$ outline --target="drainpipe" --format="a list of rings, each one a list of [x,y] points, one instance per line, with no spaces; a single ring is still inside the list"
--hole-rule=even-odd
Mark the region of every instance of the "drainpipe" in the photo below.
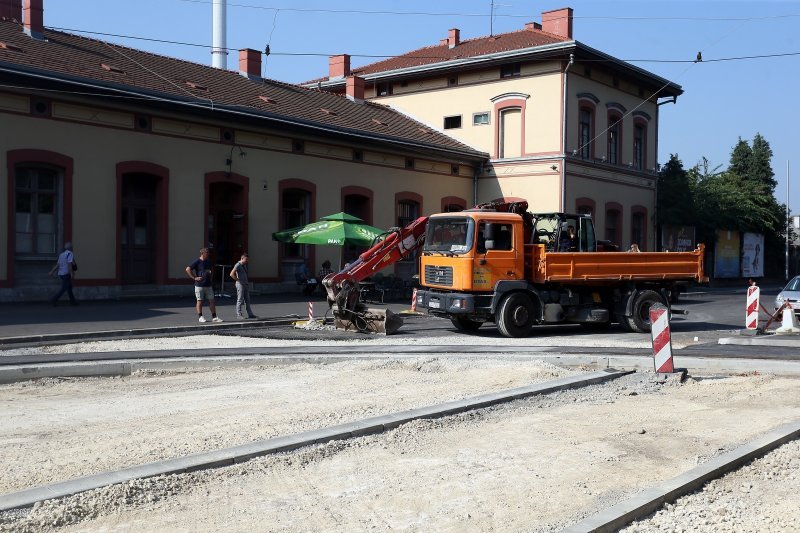
[[[478,205],[478,178],[482,173],[484,169],[484,163],[480,163],[480,164],[476,166],[473,175],[473,201],[472,205],[474,206]]]
[[[567,74],[574,61],[574,55],[570,54],[569,62],[564,70],[563,95],[562,110],[563,114],[562,119],[562,153],[561,176],[561,206],[559,210],[564,212],[566,208],[566,167],[567,123],[567,102],[568,78]]]

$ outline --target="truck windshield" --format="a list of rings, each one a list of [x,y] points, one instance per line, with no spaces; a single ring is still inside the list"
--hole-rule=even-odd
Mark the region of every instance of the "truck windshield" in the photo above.
[[[462,254],[468,252],[472,247],[474,239],[474,221],[470,218],[466,217],[452,218],[442,218],[429,218],[425,243],[423,251],[428,252],[452,254]]]

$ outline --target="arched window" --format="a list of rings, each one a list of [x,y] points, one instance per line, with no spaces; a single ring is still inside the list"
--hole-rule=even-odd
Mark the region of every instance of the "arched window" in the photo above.
[[[633,206],[631,209],[631,244],[635,243],[638,244],[640,250],[645,251],[648,245],[647,238],[647,209],[642,206]]]
[[[311,199],[312,195],[310,191],[298,188],[287,188],[282,191],[281,202],[282,207],[281,211],[280,230],[283,230],[305,225],[313,221],[311,217]],[[283,251],[282,255],[284,259],[298,259],[307,257],[307,246],[291,243],[282,243]]]
[[[592,158],[593,154],[592,145],[592,141],[594,134],[594,109],[586,105],[581,105],[579,112],[579,126],[578,130],[579,136],[579,154],[581,158],[588,159]]]
[[[441,203],[441,212],[456,212],[463,211],[466,207],[466,201],[459,197],[451,196],[443,197]]]
[[[646,122],[638,118],[634,123],[633,140],[633,167],[639,170],[644,170],[647,164],[646,157],[646,138],[647,126]]]
[[[356,186],[342,187],[342,210],[348,214],[360,218],[367,224],[372,225],[373,216],[372,213],[373,192],[365,188]],[[351,263],[364,251],[364,248],[351,245],[344,245],[341,255],[341,260],[342,264]]]
[[[522,156],[522,112],[521,108],[507,108],[500,111],[500,140],[499,144],[500,150],[499,158],[512,158]]]
[[[607,149],[607,162],[611,164],[619,164],[621,155],[620,151],[621,145],[622,117],[616,113],[611,113],[608,117],[608,125],[607,138],[608,142]]]
[[[622,229],[622,209],[621,205],[615,202],[608,202],[606,205],[605,220],[605,227],[604,238],[616,245],[621,245]]]
[[[576,199],[576,210],[577,214],[587,215],[594,216],[595,210],[596,202],[589,198],[584,197]]]
[[[34,164],[20,164],[15,167],[15,195],[14,212],[15,250],[17,257],[42,258],[52,257],[58,253],[61,246],[62,236],[60,232],[63,215],[61,204],[63,193],[63,171],[50,165]]]

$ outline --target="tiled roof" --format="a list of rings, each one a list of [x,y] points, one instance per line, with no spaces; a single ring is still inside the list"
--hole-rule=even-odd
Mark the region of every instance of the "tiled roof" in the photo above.
[[[434,150],[455,152],[478,159],[489,156],[440,132],[431,129],[401,113],[382,105],[368,102],[356,103],[331,93],[270,80],[251,80],[238,73],[121,46],[64,32],[45,29],[43,41],[25,35],[19,22],[0,20],[0,71],[35,72],[60,80],[72,80],[164,98],[174,101],[180,100],[220,111],[233,110],[258,115],[267,121],[274,120],[373,138],[393,142],[410,143]]]
[[[539,30],[530,30],[526,29],[497,35],[464,40],[454,47],[450,49],[447,43],[426,47],[384,60],[350,70],[352,75],[364,76],[377,73],[445,62],[455,60],[473,58],[493,54],[565,42],[572,42],[572,40],[561,36]],[[306,83],[328,80],[328,77],[314,80]]]

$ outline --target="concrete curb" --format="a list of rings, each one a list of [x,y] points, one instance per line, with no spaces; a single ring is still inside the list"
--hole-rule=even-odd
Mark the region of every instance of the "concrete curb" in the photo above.
[[[310,445],[365,435],[380,433],[416,419],[436,418],[464,412],[531,396],[587,386],[615,379],[632,372],[613,369],[607,369],[474,397],[365,419],[335,426],[255,442],[238,446],[135,466],[116,471],[111,471],[11,493],[0,496],[0,511],[29,507],[40,501],[69,496],[82,492],[136,479],[171,474],[176,474],[231,465],[260,456],[293,450]]]
[[[174,326],[151,328],[143,328],[107,330],[88,332],[77,332],[6,337],[0,338],[0,347],[9,347],[15,345],[30,343],[41,343],[67,341],[75,341],[84,342],[88,340],[105,339],[123,337],[154,335],[168,335],[185,332],[198,333],[206,333],[216,331],[235,329],[247,329],[257,326],[269,326],[290,325],[299,318],[296,315],[290,318],[267,318],[255,320],[248,320],[224,322],[219,324],[211,323],[199,325]]]
[[[634,497],[586,519],[564,530],[565,533],[589,532],[613,532],[656,511],[664,504],[673,502],[682,496],[700,489],[706,483],[736,469],[786,443],[800,437],[800,420],[778,427],[761,437],[734,450],[721,455],[685,473],[666,481],[654,488],[648,489]]]
[[[338,349],[324,346],[312,346],[269,348],[244,348],[131,352],[108,352],[0,357],[0,385],[39,378],[76,377],[127,376],[139,370],[224,367],[262,365],[283,365],[303,363],[324,364],[356,360],[393,359],[452,354],[462,358],[499,355],[518,358],[533,358],[566,367],[587,366],[598,369],[615,368],[648,371],[654,370],[652,355],[599,353],[591,355],[565,352],[553,352],[553,348],[530,346],[393,346],[380,346],[349,346]],[[685,356],[675,354],[675,364],[692,372],[737,373],[754,372],[796,376],[800,375],[800,359],[792,360],[714,356]]]
[[[760,346],[771,347],[800,347],[800,335],[777,335],[773,334],[766,336],[744,336],[739,338],[735,337],[726,337],[718,339],[718,344],[721,345]]]

